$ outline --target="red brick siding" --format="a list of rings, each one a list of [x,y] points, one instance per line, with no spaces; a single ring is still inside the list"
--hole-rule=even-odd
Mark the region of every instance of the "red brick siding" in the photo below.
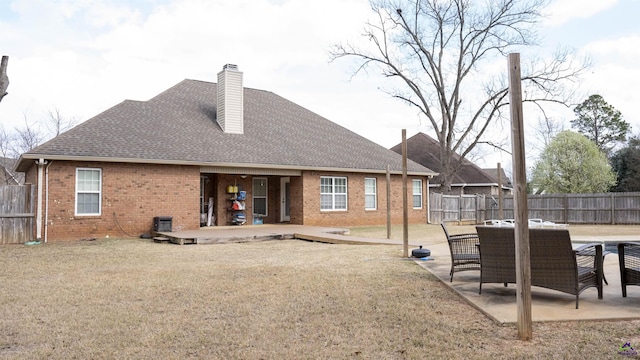
[[[377,175],[354,173],[332,173],[304,172],[303,177],[303,190],[304,196],[303,209],[304,225],[329,226],[385,225],[387,216],[386,185],[386,175]],[[348,209],[344,211],[320,211],[320,176],[346,176],[348,191]],[[427,183],[426,178],[408,176],[408,193],[409,223],[426,223],[427,213],[427,194],[426,187]],[[402,223],[402,177],[394,174],[391,178],[391,221],[395,224]],[[364,193],[364,178],[376,178],[377,210],[365,210],[364,205],[365,200]],[[422,179],[423,191],[423,205],[421,209],[412,209],[412,179]]]
[[[302,225],[306,223],[304,221],[306,213],[306,209],[305,202],[307,198],[310,199],[315,197],[311,194],[304,195],[303,177],[299,176],[290,178],[290,224]],[[318,199],[318,210],[319,208],[319,182],[318,187],[316,190]]]
[[[118,237],[135,236],[152,231],[154,216],[172,216],[173,230],[186,229],[197,229],[199,225],[199,199],[200,175],[198,167],[186,166],[115,163],[104,163],[53,161],[49,169],[49,192],[48,241],[69,240],[97,237],[114,236]],[[102,207],[100,216],[75,216],[75,191],[76,171],[78,167],[102,169]]]
[[[193,166],[53,161],[49,169],[49,190],[48,241],[54,241],[111,236],[118,237],[135,236],[151,232],[154,216],[172,216],[173,231],[183,229],[197,229],[200,224],[200,168]],[[355,173],[337,173],[304,171],[302,176],[290,176],[290,223],[324,226],[386,225],[386,176]],[[247,192],[246,207],[247,224],[252,224],[252,178],[257,177],[225,174],[207,174],[208,181],[205,185],[205,201],[211,195],[215,199],[214,212],[216,216],[216,225],[228,225],[231,217],[228,209],[232,206],[226,186],[233,185]],[[75,216],[75,193],[76,171],[78,167],[87,168],[98,168],[102,170],[102,214],[98,216]],[[320,176],[346,176],[348,183],[348,211],[320,211]],[[409,222],[426,223],[427,205],[426,178],[409,176],[408,180]],[[280,223],[280,199],[281,195],[280,176],[266,176],[268,183],[268,216],[263,219],[265,223]],[[391,178],[391,195],[392,223],[397,224],[402,222],[402,177],[394,174]],[[364,210],[364,178],[375,177],[377,188],[377,210]],[[423,180],[423,209],[412,209],[412,181],[415,177]],[[37,184],[37,167],[33,166],[26,174],[26,182]]]

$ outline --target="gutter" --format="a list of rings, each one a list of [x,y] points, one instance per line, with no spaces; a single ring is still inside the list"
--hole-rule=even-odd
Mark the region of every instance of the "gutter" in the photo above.
[[[285,165],[271,164],[220,162],[221,163],[209,162],[162,159],[148,159],[82,156],[46,155],[48,160],[60,160],[90,162],[127,163],[149,164],[170,165],[181,165],[206,167],[229,168],[274,169],[309,171],[345,172],[362,173],[373,173],[386,174],[386,168],[374,169],[326,167],[303,165]],[[26,166],[24,160],[31,159],[35,159],[43,155],[33,154],[23,154],[17,162],[16,167],[16,171],[26,171],[22,169]],[[409,170],[406,175],[415,176],[424,176],[433,177],[438,175],[438,173],[432,172]],[[403,170],[392,170],[390,174],[397,175],[401,175]]]

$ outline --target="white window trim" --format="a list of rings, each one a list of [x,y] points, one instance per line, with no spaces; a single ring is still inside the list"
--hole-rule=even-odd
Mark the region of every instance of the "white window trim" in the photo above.
[[[98,168],[76,168],[75,179],[75,189],[74,208],[74,212],[75,216],[101,216],[102,204],[102,186],[103,180],[102,173],[102,169]],[[78,213],[78,194],[80,193],[78,190],[78,173],[82,170],[98,171],[100,178],[100,187],[98,191],[84,191],[81,193],[86,194],[96,193],[99,195],[98,202],[98,213]]]
[[[253,213],[254,216],[258,216],[267,217],[268,215],[268,188],[269,190],[268,183],[268,178],[264,177],[254,177],[252,180],[252,204],[255,204],[254,199],[259,198],[264,198],[265,200],[265,214],[259,214]],[[254,192],[254,181],[256,180],[264,180],[265,182],[265,195],[263,196],[256,196]],[[256,206],[252,206],[253,209]]]
[[[348,211],[348,178],[343,176],[321,176],[320,187],[320,198],[322,198],[322,195],[332,195],[332,209],[322,209],[322,204],[320,204],[320,208],[321,212],[344,211]],[[322,193],[322,178],[332,178],[332,193]],[[336,195],[345,195],[345,209],[336,209],[336,200],[335,202]],[[335,188],[336,190],[336,179],[345,179],[345,193],[336,193]]]
[[[423,207],[423,198],[424,200],[423,193],[423,184],[422,179],[413,179],[412,181],[412,205],[415,205],[415,202],[413,200],[413,196],[420,196],[420,206],[418,207],[413,206],[413,209],[422,209]],[[419,193],[415,193],[415,188],[413,185],[416,181],[420,183],[420,191]]]
[[[365,210],[377,210],[377,178],[373,178],[365,177],[364,185],[365,205]],[[367,180],[373,180],[374,190],[373,188],[373,193],[367,193],[367,185],[366,187]],[[372,207],[367,207],[367,203],[366,201],[367,195],[372,195],[374,199],[374,206]]]

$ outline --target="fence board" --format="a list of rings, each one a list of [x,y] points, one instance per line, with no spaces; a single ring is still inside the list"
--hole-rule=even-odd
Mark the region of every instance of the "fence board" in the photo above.
[[[34,216],[33,211],[34,187],[30,185],[5,185],[0,187],[0,244],[21,244],[33,240],[33,226]]]
[[[529,218],[538,218],[559,223],[578,224],[640,224],[640,192],[624,193],[568,194],[547,194],[537,195],[531,194],[527,196],[529,214]],[[481,195],[445,195],[431,192],[430,202],[431,222],[436,223],[443,221],[458,221],[481,223],[485,220],[498,218],[498,205],[494,198]],[[503,196],[503,213],[505,219],[513,218],[513,196]]]

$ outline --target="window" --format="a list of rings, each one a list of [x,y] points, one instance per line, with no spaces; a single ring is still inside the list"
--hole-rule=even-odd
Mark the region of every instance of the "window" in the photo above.
[[[267,178],[253,178],[252,200],[253,208],[253,214],[258,215],[267,216]]]
[[[416,209],[421,209],[422,207],[422,180],[419,179],[415,179],[412,181],[413,185],[413,208]]]
[[[81,168],[76,168],[76,204],[75,215],[101,215],[101,169]]]
[[[365,210],[377,210],[377,197],[376,182],[376,178],[365,178]]]
[[[321,177],[320,191],[321,195],[320,202],[321,210],[347,210],[347,177]]]

